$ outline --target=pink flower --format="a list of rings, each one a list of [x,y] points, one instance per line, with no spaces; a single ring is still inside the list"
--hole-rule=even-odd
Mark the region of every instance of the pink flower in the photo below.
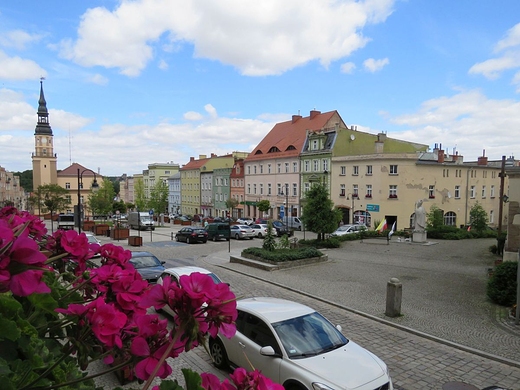
[[[230,377],[237,388],[237,390],[245,390],[249,389],[262,390],[284,390],[283,386],[274,382],[260,373],[260,371],[256,370],[248,373],[244,368],[237,368],[232,375],[230,373]]]
[[[112,304],[106,304],[102,298],[98,298],[89,305],[89,312],[87,315],[90,321],[93,332],[99,340],[109,348],[115,346],[122,348],[122,341],[120,335],[127,321],[127,316],[123,313],[116,310]]]
[[[74,230],[67,230],[61,234],[60,243],[64,250],[74,257],[79,258],[84,258],[88,253],[89,249],[89,245],[87,237],[84,233],[80,234]]]
[[[102,262],[108,264],[116,263],[122,266],[126,266],[132,255],[130,251],[126,250],[119,246],[116,246],[112,244],[108,243],[101,246],[100,251],[101,257],[103,258]]]
[[[168,344],[163,345],[152,354],[150,350],[149,345],[146,339],[142,337],[135,337],[132,342],[131,349],[132,354],[139,356],[144,356],[145,358],[138,363],[135,368],[135,373],[138,378],[143,380],[147,380],[155,369],[161,357],[165,352],[168,347]],[[157,376],[164,379],[172,373],[172,369],[165,360],[157,372]]]

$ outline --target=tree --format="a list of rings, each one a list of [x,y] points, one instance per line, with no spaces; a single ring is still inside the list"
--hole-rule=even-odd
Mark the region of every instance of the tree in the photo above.
[[[146,209],[147,203],[146,197],[144,189],[144,184],[142,178],[138,178],[135,182],[134,186],[135,198],[135,202],[138,209],[142,211]]]
[[[263,214],[267,214],[271,207],[269,200],[262,200],[258,202],[257,205],[258,210],[262,212]]]
[[[430,209],[430,213],[427,213],[427,229],[437,229],[444,225],[443,211],[437,206],[438,205],[433,204]]]
[[[40,196],[39,201],[39,205],[44,212],[48,211],[51,216],[51,232],[53,229],[53,216],[56,212],[65,209],[69,205],[69,201],[67,198],[69,191],[60,186],[56,184],[48,184],[46,185],[41,185],[37,188],[37,192]]]
[[[480,233],[487,229],[488,219],[487,214],[483,207],[477,202],[470,210],[470,222],[471,228],[475,230]]]
[[[167,212],[168,200],[168,188],[167,184],[163,181],[159,180],[152,189],[150,193],[150,198],[147,205],[157,213],[163,213]]]
[[[335,208],[333,203],[329,198],[328,191],[324,184],[319,183],[311,187],[311,189],[306,192],[306,201],[303,210],[303,214],[301,218],[307,230],[317,233],[317,239],[320,240],[324,239],[325,235],[334,232],[337,228],[342,217],[342,213],[340,209]]]
[[[275,235],[272,223],[272,221],[268,221],[268,224],[267,233],[263,241],[262,248],[268,251],[274,251],[276,248],[276,242]]]
[[[112,183],[109,179],[104,178],[98,191],[96,192],[90,191],[88,203],[91,210],[94,215],[108,215],[112,213],[114,196],[115,196],[113,188]]]
[[[230,217],[233,215],[232,210],[237,207],[237,206],[239,203],[237,199],[231,197],[227,199],[225,203],[227,209],[229,209],[231,213],[229,216]]]
[[[26,170],[22,172],[14,172],[13,175],[15,176],[19,176],[20,178],[20,185],[24,190],[24,191],[29,193],[33,192],[33,171],[31,170]]]
[[[117,210],[118,211],[121,213],[126,213],[127,211],[127,207],[123,200],[118,200],[120,201],[114,201],[112,206],[112,210],[114,214]]]

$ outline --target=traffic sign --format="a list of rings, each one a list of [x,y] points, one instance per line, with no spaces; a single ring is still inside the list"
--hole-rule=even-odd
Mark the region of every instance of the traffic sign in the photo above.
[[[154,213],[153,209],[150,209],[149,211],[149,215],[153,215]]]

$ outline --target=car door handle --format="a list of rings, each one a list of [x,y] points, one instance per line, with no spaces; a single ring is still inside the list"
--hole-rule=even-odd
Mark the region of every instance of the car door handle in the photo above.
[[[240,348],[244,348],[247,346],[243,343],[241,342],[237,343],[242,347]]]

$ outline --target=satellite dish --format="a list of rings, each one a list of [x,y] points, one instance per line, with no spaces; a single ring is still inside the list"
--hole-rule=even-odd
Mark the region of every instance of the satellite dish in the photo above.
[[[355,140],[355,135],[353,134],[350,135],[350,140],[353,141]]]

